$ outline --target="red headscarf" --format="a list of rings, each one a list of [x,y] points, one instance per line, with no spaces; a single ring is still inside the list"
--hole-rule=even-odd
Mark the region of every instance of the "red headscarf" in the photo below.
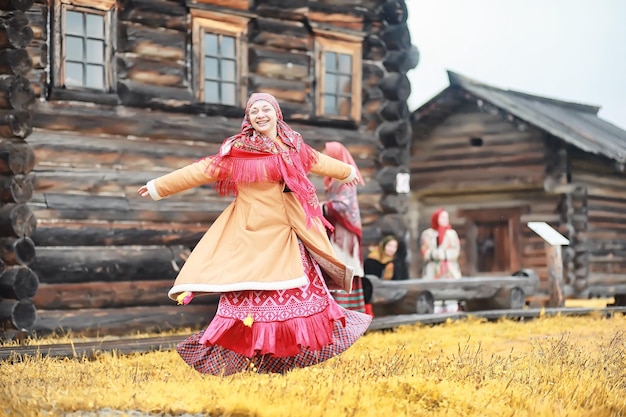
[[[450,224],[444,227],[440,226],[439,221],[439,215],[446,210],[442,208],[440,208],[435,211],[431,217],[431,228],[437,231],[438,235],[438,244],[441,244],[443,240],[446,231],[452,228]]]
[[[306,215],[308,226],[313,218],[318,218],[326,227],[333,228],[323,216],[320,202],[317,197],[315,186],[310,181],[307,175],[309,170],[317,160],[317,152],[309,146],[305,144],[300,134],[296,132],[284,121],[282,112],[277,101],[272,95],[265,93],[253,93],[247,102],[245,114],[241,127],[241,132],[226,139],[220,148],[219,154],[211,157],[212,161],[208,169],[218,176],[217,187],[222,194],[237,193],[237,183],[254,182],[263,181],[268,179],[275,180],[277,176],[281,178],[293,193],[301,204]],[[235,158],[228,158],[235,142],[249,139],[258,134],[250,122],[249,115],[250,108],[256,101],[267,101],[275,109],[277,116],[277,136],[289,148],[275,155],[249,153],[246,164],[242,164]],[[279,172],[274,174],[270,172],[276,162]]]

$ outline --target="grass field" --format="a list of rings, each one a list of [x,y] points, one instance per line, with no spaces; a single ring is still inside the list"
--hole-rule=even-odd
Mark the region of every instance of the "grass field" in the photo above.
[[[37,416],[131,415],[136,416],[175,415],[238,416],[309,416],[313,417],[354,416],[372,417],[425,416],[613,417],[626,415],[626,317],[620,314],[608,319],[597,314],[583,317],[548,317],[524,322],[509,321],[489,322],[472,319],[435,326],[404,326],[393,331],[368,333],[344,354],[323,364],[282,375],[260,375],[252,371],[225,378],[201,375],[189,367],[172,351],[119,356],[114,353],[103,353],[94,360],[35,358],[0,365],[0,415]]]

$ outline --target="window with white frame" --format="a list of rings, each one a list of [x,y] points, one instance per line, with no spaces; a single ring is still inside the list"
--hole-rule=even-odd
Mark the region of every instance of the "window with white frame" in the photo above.
[[[361,116],[361,89],[362,67],[361,55],[362,44],[360,39],[348,41],[317,36],[316,41],[316,74],[317,80],[316,97],[317,103],[316,107],[317,115],[330,118],[359,121]]]
[[[113,84],[114,72],[112,66],[113,39],[111,35],[113,0],[79,0],[75,1],[67,0],[61,0],[55,4],[55,21],[58,29],[55,33],[55,64],[54,73],[55,85],[69,89],[84,89],[104,91],[109,91]]]
[[[245,100],[246,88],[245,78],[247,73],[247,47],[245,40],[248,19],[239,17],[204,11],[192,12],[193,19],[194,83],[197,99],[205,103],[232,106],[241,106]]]

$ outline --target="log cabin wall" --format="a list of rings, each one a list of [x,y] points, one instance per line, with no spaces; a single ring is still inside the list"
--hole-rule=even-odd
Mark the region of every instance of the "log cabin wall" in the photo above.
[[[575,186],[571,200],[571,228],[576,231],[575,241],[577,242],[575,264],[575,291],[581,296],[609,296],[619,294],[626,294],[626,237],[626,175],[620,167],[603,158],[570,149],[569,154],[571,177],[571,183]]]
[[[547,271],[544,241],[525,225],[530,221],[545,221],[558,229],[562,222],[560,211],[561,196],[544,191],[547,156],[551,150],[546,146],[544,133],[526,126],[521,130],[514,124],[484,106],[480,107],[460,91],[452,91],[442,98],[441,106],[448,106],[443,117],[415,122],[418,128],[412,145],[410,164],[412,197],[418,216],[413,228],[411,276],[421,277],[422,261],[419,250],[419,234],[429,226],[432,213],[441,206],[449,212],[451,223],[461,238],[461,250],[460,264],[463,275],[509,274],[523,268],[533,268],[540,277],[540,290],[547,290]],[[501,240],[507,241],[495,248],[489,246],[498,241],[498,223],[503,225]],[[497,236],[481,236],[481,230],[487,230],[491,224]],[[484,261],[489,257],[502,258],[498,260]]]
[[[30,111],[35,95],[28,78],[31,70],[36,63],[30,59],[28,46],[34,38],[33,30],[29,26],[28,11],[33,1],[5,1],[0,3],[0,204],[0,336],[12,337],[18,332],[31,329],[36,319],[36,309],[32,300],[39,286],[39,278],[29,266],[35,257],[35,245],[31,237],[36,227],[36,219],[27,204],[33,193],[32,171],[35,164],[34,152],[27,140],[33,129],[32,119]]]
[[[63,328],[110,333],[206,324],[213,311],[214,298],[198,299],[198,306],[175,307],[165,294],[192,247],[230,201],[206,186],[157,202],[137,197],[136,190],[142,183],[216,151],[224,138],[239,131],[246,97],[253,91],[267,91],[278,98],[287,121],[313,146],[320,150],[327,140],[342,141],[352,153],[367,183],[358,192],[364,227],[364,246],[375,243],[384,232],[406,235],[402,214],[407,208],[393,186],[396,172],[406,170],[406,156],[410,138],[409,112],[406,103],[410,90],[406,72],[417,65],[418,51],[409,41],[405,0],[353,0],[349,1],[215,0],[36,0],[26,12],[34,35],[26,48],[34,69],[27,75],[37,100],[32,107],[35,130],[28,140],[36,158],[34,190],[29,206],[38,221],[32,239],[38,249],[31,267],[42,280],[34,300],[39,312],[37,331],[46,332]],[[95,18],[104,26],[104,33],[81,37],[103,42],[105,61],[98,63],[106,71],[100,88],[74,88],[69,84],[72,73],[61,62],[74,52],[64,45],[64,34],[70,26],[68,12]],[[210,104],[202,79],[202,52],[197,49],[207,33],[235,38],[237,57],[235,105]],[[345,117],[324,117],[320,87],[324,75],[320,63],[327,51],[352,54],[352,103]],[[313,178],[322,199],[324,194],[322,178]]]

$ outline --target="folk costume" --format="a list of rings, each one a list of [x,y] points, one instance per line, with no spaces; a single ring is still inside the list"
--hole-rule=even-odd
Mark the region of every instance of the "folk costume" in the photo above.
[[[334,228],[330,234],[330,242],[338,258],[347,265],[352,267],[354,271],[353,287],[351,293],[341,290],[330,292],[339,305],[347,309],[363,312],[366,312],[363,292],[362,277],[364,273],[361,249],[362,227],[356,187],[348,185],[334,178],[326,176],[324,180],[326,195],[326,201],[324,205],[324,215]],[[348,150],[340,142],[327,142],[325,146],[324,153],[329,156],[353,166],[360,184],[365,184],[354,160]]]
[[[442,226],[439,223],[439,216],[445,210],[439,209],[433,213],[431,220],[431,227],[423,231],[420,238],[421,253],[423,260],[423,270],[422,277],[431,279],[450,278],[461,278],[461,274],[458,259],[460,252],[460,243],[457,232],[452,229],[450,225]]]
[[[221,293],[216,315],[206,329],[186,339],[177,346],[177,351],[186,362],[200,372],[216,375],[228,375],[251,368],[259,372],[281,372],[322,362],[346,350],[363,334],[369,325],[372,317],[340,308],[329,294],[329,288],[351,290],[353,271],[336,258],[324,228],[326,223],[313,185],[307,177],[309,172],[351,182],[356,174],[351,166],[319,153],[304,143],[301,136],[284,122],[278,103],[272,95],[256,93],[249,97],[241,133],[225,139],[218,153],[151,181],[147,185],[150,195],[156,200],[202,184],[213,183],[222,195],[234,194],[236,198],[216,220],[196,246],[183,266],[168,294],[171,299],[190,299],[192,295]],[[258,100],[268,101],[276,111],[278,142],[254,130],[249,118],[249,108]]]
[[[370,251],[364,263],[365,275],[374,275],[383,280],[393,280],[395,276],[394,266],[395,256],[390,256],[386,254],[385,247],[389,242],[397,239],[393,236],[386,236],[380,241],[378,245]]]

